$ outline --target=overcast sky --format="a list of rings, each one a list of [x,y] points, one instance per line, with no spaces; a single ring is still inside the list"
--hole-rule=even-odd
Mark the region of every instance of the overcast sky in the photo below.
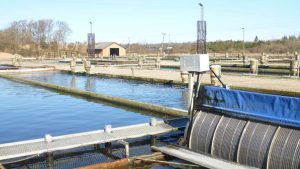
[[[89,22],[93,21],[93,31],[96,35],[96,42],[107,41],[113,41],[121,43],[127,43],[129,38],[131,43],[137,42],[142,43],[154,43],[161,42],[162,38],[162,32],[167,33],[166,41],[169,41],[169,34],[171,42],[178,42],[195,41],[196,37],[196,20],[200,18],[200,8],[197,4],[201,2],[205,5],[205,19],[208,25],[208,41],[223,40],[238,40],[242,39],[242,27],[245,27],[246,32],[245,37],[247,41],[253,41],[256,35],[262,40],[280,38],[285,35],[300,35],[300,0],[206,0],[200,1],[194,0],[1,0],[0,5],[0,28],[2,29],[9,26],[12,21],[27,19],[27,20],[50,19],[65,21],[69,24],[73,32],[67,41],[86,41],[90,27]]]

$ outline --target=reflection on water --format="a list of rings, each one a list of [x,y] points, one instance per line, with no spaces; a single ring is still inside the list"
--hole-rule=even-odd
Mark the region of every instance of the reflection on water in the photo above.
[[[120,97],[161,105],[171,107],[179,108],[183,109],[187,109],[188,97],[186,96],[187,90],[185,87],[181,87],[168,85],[161,85],[129,80],[104,78],[94,76],[74,75],[64,73],[56,72],[39,72],[37,73],[20,74],[19,76],[53,84],[71,87],[74,88],[101,93]]]
[[[90,91],[94,91],[96,86],[96,82],[95,77],[92,76],[88,76],[88,77],[85,84],[85,90]]]
[[[72,74],[71,85],[70,84],[71,88],[77,88],[76,85],[76,77],[77,76],[73,75]]]
[[[29,85],[14,82],[0,78],[0,120],[0,143],[10,142],[44,137],[45,134],[58,135],[68,134],[93,130],[98,130],[103,128],[107,124],[111,124],[115,127],[149,122],[150,116],[132,112],[128,110],[112,107],[98,103],[92,102],[82,99],[75,98],[71,96],[63,95],[40,88],[35,88]],[[91,78],[87,88],[93,89],[95,85],[93,78]],[[74,79],[72,83],[76,85],[76,75],[69,80]],[[41,77],[45,80],[51,80],[51,77]],[[68,81],[62,79],[63,83]]]
[[[190,99],[189,101],[190,95],[190,94],[188,90],[183,90],[182,93],[182,101],[185,105],[189,105]]]

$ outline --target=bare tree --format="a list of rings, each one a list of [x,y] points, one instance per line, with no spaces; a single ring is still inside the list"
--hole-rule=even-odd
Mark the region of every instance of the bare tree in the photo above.
[[[57,50],[58,54],[59,52],[62,46],[63,49],[65,45],[65,43],[67,38],[71,33],[72,32],[69,26],[66,22],[58,21],[55,24],[55,29],[53,35],[53,42],[57,44]]]

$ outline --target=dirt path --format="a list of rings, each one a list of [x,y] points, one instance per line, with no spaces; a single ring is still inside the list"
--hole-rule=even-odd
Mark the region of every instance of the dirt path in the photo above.
[[[8,53],[0,52],[0,60],[3,61],[11,61],[13,57],[13,55]]]

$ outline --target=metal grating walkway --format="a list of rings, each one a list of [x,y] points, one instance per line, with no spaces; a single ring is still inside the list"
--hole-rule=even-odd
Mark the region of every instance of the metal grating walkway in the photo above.
[[[156,125],[150,125],[150,123],[146,123],[142,124],[123,127],[113,128],[111,133],[105,132],[101,130],[81,133],[61,136],[53,137],[53,142],[46,142],[44,138],[40,139],[25,141],[4,144],[0,144],[0,160],[5,160],[15,158],[28,156],[32,155],[36,155],[49,152],[54,152],[54,151],[70,149],[78,147],[110,142],[131,138],[143,137],[143,136],[160,134],[172,131],[178,129],[164,122],[157,122]]]

